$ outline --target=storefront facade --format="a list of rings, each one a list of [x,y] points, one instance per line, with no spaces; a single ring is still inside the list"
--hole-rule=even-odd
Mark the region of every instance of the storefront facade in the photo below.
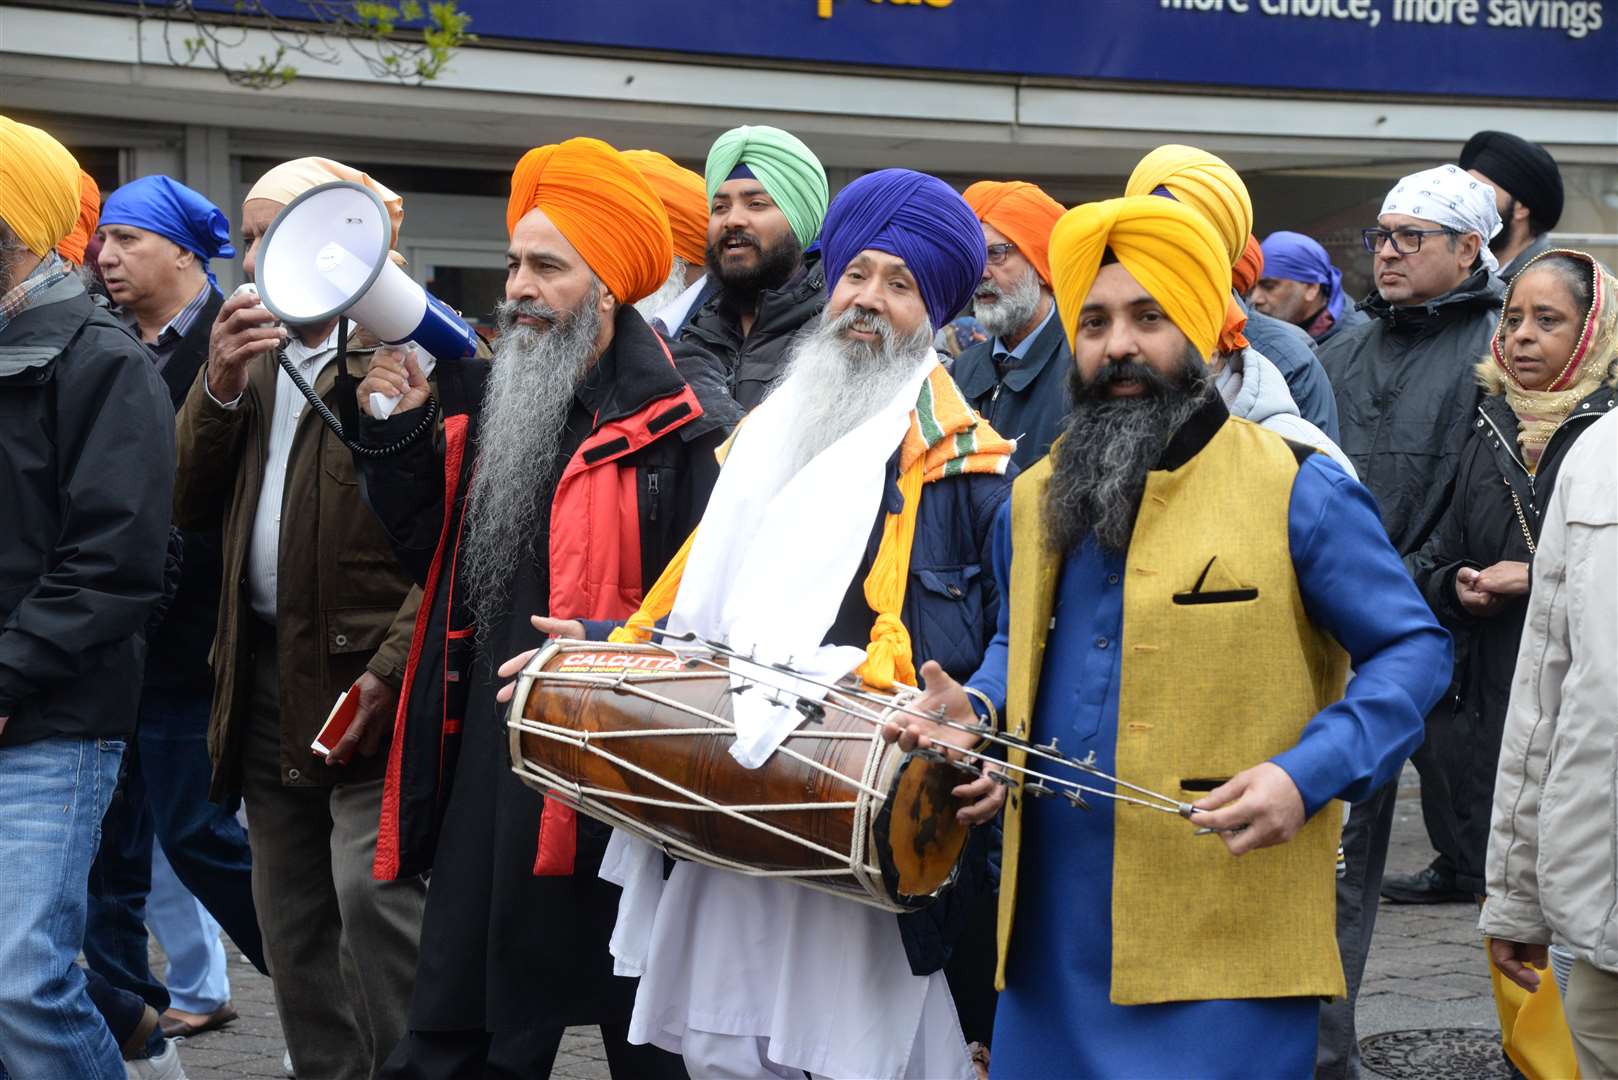
[[[357,60],[303,65],[300,77],[282,90],[249,90],[171,56],[185,28],[134,17],[127,5],[0,6],[0,111],[50,127],[105,185],[164,171],[205,192],[236,218],[248,184],[271,162],[307,153],[334,156],[371,172],[406,196],[403,248],[414,273],[470,313],[486,315],[502,275],[505,179],[524,148],[576,134],[592,134],[623,147],[652,146],[697,169],[713,136],[736,123],[774,123],[796,132],[823,158],[835,189],[866,170],[899,164],[932,171],[961,186],[984,176],[1034,179],[1067,204],[1117,193],[1135,159],[1161,142],[1189,142],[1223,155],[1245,175],[1258,209],[1257,232],[1294,228],[1327,240],[1354,278],[1357,236],[1393,178],[1455,157],[1467,135],[1483,127],[1510,130],[1544,143],[1563,165],[1568,205],[1556,237],[1618,262],[1618,11],[1604,15],[1599,0],[771,0],[742,4],[698,0],[462,0],[479,41],[461,50],[443,76],[421,88],[379,81]],[[266,38],[248,31],[240,52],[247,61],[267,50]]]

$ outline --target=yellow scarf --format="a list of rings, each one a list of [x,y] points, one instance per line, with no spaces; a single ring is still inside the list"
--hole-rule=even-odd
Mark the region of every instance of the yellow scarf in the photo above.
[[[916,685],[910,637],[900,618],[907,582],[922,486],[947,477],[970,473],[1005,474],[1015,443],[1003,438],[974,412],[941,364],[934,366],[921,386],[917,404],[910,416],[910,426],[900,445],[899,488],[904,502],[900,512],[886,515],[878,551],[863,586],[865,598],[875,616],[866,659],[857,672],[866,685],[887,690],[897,683]],[[671,612],[696,535],[694,530],[647,594],[639,610],[609,640],[616,642],[643,642],[651,638],[648,629]],[[730,447],[729,441],[720,451],[721,461]]]

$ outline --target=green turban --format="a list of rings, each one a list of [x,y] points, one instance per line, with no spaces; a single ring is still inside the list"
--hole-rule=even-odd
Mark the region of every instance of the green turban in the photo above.
[[[776,127],[743,125],[722,134],[711,147],[705,166],[705,187],[710,204],[719,188],[739,166],[746,166],[783,212],[800,244],[806,247],[817,238],[828,207],[829,187],[823,167],[811,150],[795,136]]]

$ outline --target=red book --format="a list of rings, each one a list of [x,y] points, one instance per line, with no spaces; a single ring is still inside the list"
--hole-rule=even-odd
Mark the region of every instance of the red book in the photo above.
[[[340,695],[323,726],[311,744],[311,750],[323,756],[331,754],[354,720],[360,703],[360,696],[357,681]]]

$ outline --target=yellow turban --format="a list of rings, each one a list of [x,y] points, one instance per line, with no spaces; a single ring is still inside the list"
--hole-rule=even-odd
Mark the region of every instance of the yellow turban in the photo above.
[[[1126,185],[1125,196],[1147,196],[1164,190],[1175,200],[1192,208],[1213,225],[1225,248],[1227,265],[1234,265],[1241,256],[1253,226],[1253,211],[1249,193],[1239,175],[1222,158],[1192,147],[1170,143],[1153,150],[1137,164]]]
[[[76,160],[57,140],[43,130],[0,116],[0,217],[35,256],[43,257],[73,230],[80,208],[80,169]]]
[[[652,150],[628,150],[621,152],[642,174],[662,201],[670,222],[675,255],[691,265],[700,267],[705,264],[709,205],[702,176],[679,165],[662,153]]]
[[[1158,197],[1129,197],[1081,205],[1067,212],[1054,227],[1050,244],[1053,288],[1069,346],[1074,348],[1080,311],[1101,267],[1104,252],[1110,249],[1127,271],[1142,285],[1205,359],[1212,356],[1218,343],[1231,288],[1231,269],[1218,234],[1203,217],[1176,202]]]
[[[527,151],[514,170],[507,212],[508,233],[531,209],[541,209],[621,304],[631,304],[655,292],[668,279],[673,259],[672,235],[667,211],[647,180],[619,151],[601,140],[581,137]]]
[[[962,195],[980,221],[985,222],[1008,238],[1035,268],[1044,282],[1049,283],[1051,279],[1048,250],[1049,233],[1065,209],[1036,185],[1022,181],[979,181],[969,186]]]
[[[304,157],[277,165],[261,176],[248,193],[247,200],[264,199],[285,205],[314,187],[338,181],[357,183],[374,192],[384,202],[392,227],[390,246],[396,246],[404,214],[402,198],[387,187],[360,171],[333,160],[319,157]]]
[[[80,171],[80,205],[78,217],[72,231],[58,243],[57,250],[60,255],[75,266],[81,266],[84,262],[85,252],[90,240],[98,229],[101,204],[99,188],[95,180],[88,173]]]

